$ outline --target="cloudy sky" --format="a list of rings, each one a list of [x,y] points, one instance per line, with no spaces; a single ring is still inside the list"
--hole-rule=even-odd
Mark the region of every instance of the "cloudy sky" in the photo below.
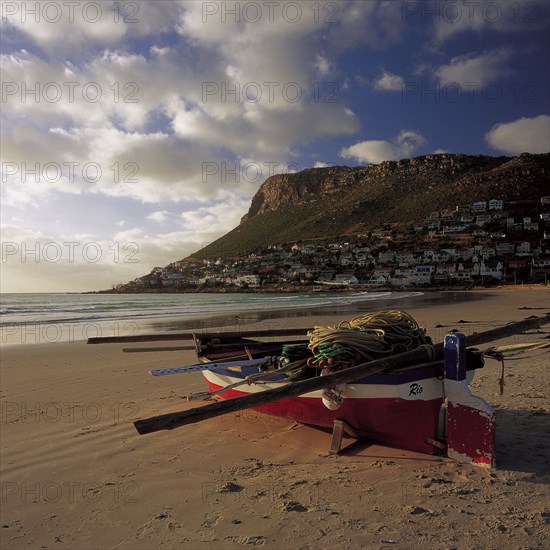
[[[276,1],[2,2],[2,136],[2,292],[80,291],[107,288],[189,255],[236,226],[260,184],[273,173],[292,172],[313,166],[366,164],[438,152],[497,155],[547,152],[550,148],[550,87],[548,3],[542,0],[454,1]]]

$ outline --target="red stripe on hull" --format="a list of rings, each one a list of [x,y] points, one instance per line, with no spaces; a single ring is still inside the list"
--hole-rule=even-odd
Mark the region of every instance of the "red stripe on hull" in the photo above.
[[[252,408],[269,416],[280,417],[305,424],[328,428],[332,428],[335,419],[345,420],[351,427],[367,434],[372,440],[412,451],[432,454],[436,451],[433,446],[425,442],[426,438],[437,439],[439,412],[444,399],[424,400],[405,400],[397,398],[344,399],[342,406],[337,411],[331,411],[324,406],[320,398],[293,397]],[[225,392],[219,399],[228,399],[248,395],[250,393],[232,389]],[[210,392],[222,387],[207,381]]]

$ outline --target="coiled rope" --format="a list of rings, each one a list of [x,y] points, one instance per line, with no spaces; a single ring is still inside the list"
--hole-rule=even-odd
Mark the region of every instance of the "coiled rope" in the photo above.
[[[308,366],[324,369],[346,368],[362,362],[366,362],[414,349],[420,346],[427,346],[431,345],[431,339],[425,335],[425,331],[407,312],[396,310],[373,313],[358,317],[350,321],[342,322],[336,326],[315,327],[308,335],[310,341],[308,346],[314,356],[308,361]]]

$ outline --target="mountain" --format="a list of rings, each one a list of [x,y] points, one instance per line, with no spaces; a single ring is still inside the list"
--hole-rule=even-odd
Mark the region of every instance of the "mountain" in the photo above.
[[[504,200],[506,210],[512,205],[515,212],[526,211],[543,196],[550,194],[550,154],[524,154],[514,157],[493,157],[477,155],[449,154],[429,155],[361,167],[332,167],[307,169],[297,173],[272,176],[264,182],[252,200],[250,208],[237,227],[224,236],[189,257],[190,260],[208,257],[228,257],[247,254],[274,244],[365,233],[386,223],[420,221],[432,212],[493,198]]]

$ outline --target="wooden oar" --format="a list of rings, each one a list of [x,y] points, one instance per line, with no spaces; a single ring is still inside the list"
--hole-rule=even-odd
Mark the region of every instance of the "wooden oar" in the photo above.
[[[300,335],[305,336],[311,328],[292,328],[290,329],[276,329],[245,331],[220,332],[204,333],[199,332],[195,333],[173,333],[161,334],[139,335],[118,336],[100,337],[88,338],[87,343],[92,344],[115,343],[147,342],[158,341],[189,340],[193,340],[195,335],[202,339],[219,337],[227,338],[254,337],[294,336]]]
[[[136,429],[141,435],[165,429],[171,429],[228,413],[265,404],[287,398],[300,395],[339,384],[351,382],[371,375],[428,361],[440,359],[443,357],[443,343],[439,343],[431,348],[422,347],[383,359],[373,361],[352,367],[326,376],[316,377],[302,381],[287,384],[281,387],[247,395],[242,397],[231,399],[184,411],[166,414],[145,419],[134,422]],[[467,337],[467,346],[473,346],[497,340],[550,323],[550,314],[543,317],[531,318],[484,332],[474,334]]]
[[[188,351],[197,350],[196,346],[159,346],[155,347],[146,347],[124,348],[121,350],[126,353],[156,352],[179,351]],[[252,348],[260,342],[248,341],[244,341],[239,343],[205,345],[200,348],[206,352],[229,348],[244,348],[245,344],[247,344]],[[292,343],[306,343],[303,339]],[[256,353],[256,350],[251,349],[251,353]],[[272,344],[272,342],[267,342],[268,344]]]
[[[123,348],[122,351],[126,353],[131,353],[154,352],[180,351],[189,351],[197,349],[195,346],[179,346],[165,347],[159,346],[157,347],[149,347]]]

